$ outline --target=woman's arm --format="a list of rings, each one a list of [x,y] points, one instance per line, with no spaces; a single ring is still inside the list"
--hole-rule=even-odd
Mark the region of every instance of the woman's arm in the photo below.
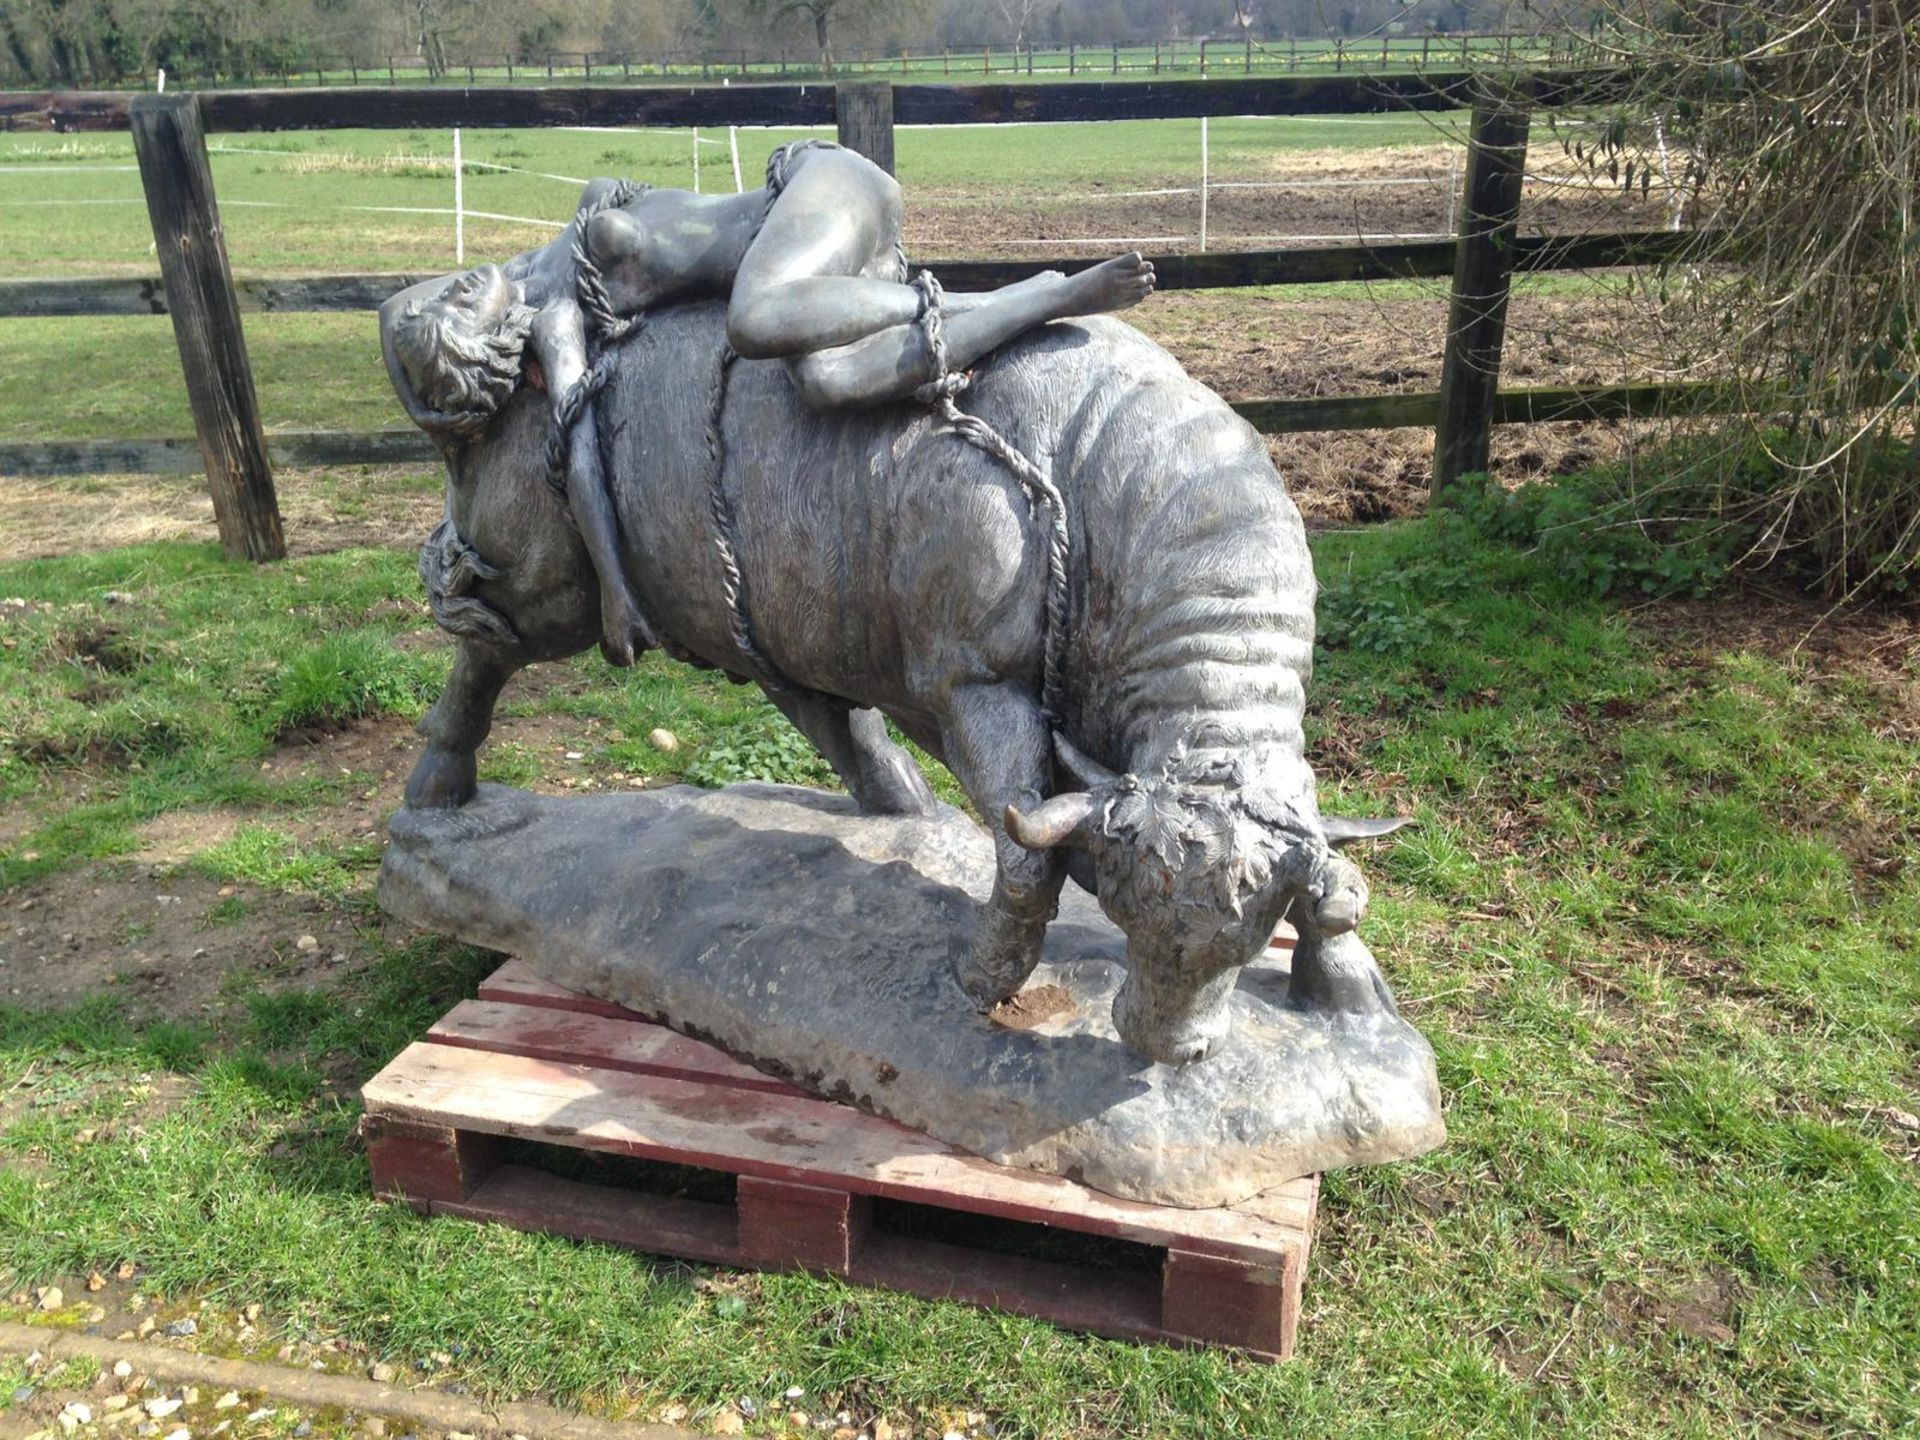
[[[639,652],[657,643],[634,598],[620,553],[618,523],[602,471],[596,422],[590,405],[579,415],[566,441],[566,494],[571,513],[599,580],[603,654],[615,665],[632,665]],[[587,372],[584,317],[576,302],[568,298],[549,305],[534,319],[531,341],[557,415],[571,390]]]

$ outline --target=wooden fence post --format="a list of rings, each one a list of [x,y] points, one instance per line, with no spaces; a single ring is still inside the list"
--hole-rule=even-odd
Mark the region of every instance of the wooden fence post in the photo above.
[[[1504,78],[1488,77],[1474,81],[1474,102],[1440,390],[1440,411],[1436,429],[1432,488],[1435,495],[1463,474],[1486,470],[1499,376],[1530,121],[1526,86]]]
[[[130,125],[163,280],[223,549],[231,557],[263,561],[284,558],[287,551],[216,200],[196,95],[176,93],[136,95],[129,106]]]
[[[842,82],[835,86],[838,142],[860,153],[891,175],[894,170],[894,115],[893,88],[890,82]]]

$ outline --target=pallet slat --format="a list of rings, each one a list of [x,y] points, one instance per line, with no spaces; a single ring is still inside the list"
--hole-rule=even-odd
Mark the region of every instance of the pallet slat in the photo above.
[[[464,1001],[430,1029],[427,1038],[436,1044],[562,1063],[591,1064],[613,1071],[660,1076],[801,1097],[803,1091],[740,1062],[710,1046],[656,1024],[563,1010],[480,1001]]]
[[[566,989],[544,978],[523,961],[510,959],[479,985],[477,994],[480,1000],[556,1009],[623,1020],[646,1021],[652,1018],[613,1003]]]

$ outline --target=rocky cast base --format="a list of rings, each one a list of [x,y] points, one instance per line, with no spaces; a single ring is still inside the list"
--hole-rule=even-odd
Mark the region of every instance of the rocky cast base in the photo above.
[[[1059,1174],[1118,1197],[1189,1207],[1227,1206],[1306,1173],[1420,1155],[1445,1138],[1431,1048],[1394,1014],[1348,1017],[1289,1007],[1283,951],[1243,970],[1230,1039],[1216,1055],[1183,1068],[1150,1063],[1118,1042],[1108,1012],[1125,970],[1125,939],[1087,896],[1070,885],[1028,988],[991,1018],[978,1014],[952,976],[994,875],[990,841],[959,811],[912,819],[860,815],[847,797],[769,784],[556,799],[489,785],[463,809],[399,812],[380,877],[380,902],[391,915],[522,958],[554,983],[660,1018],[806,1090],[888,1116],[995,1162]]]

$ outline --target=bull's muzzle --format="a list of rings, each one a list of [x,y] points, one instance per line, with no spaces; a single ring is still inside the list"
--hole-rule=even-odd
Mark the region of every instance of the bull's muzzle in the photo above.
[[[1230,1000],[1237,970],[1232,969],[1197,983],[1152,979],[1135,963],[1114,1000],[1112,1014],[1117,1034],[1128,1047],[1160,1063],[1180,1065],[1207,1058],[1222,1044],[1231,1026]]]

